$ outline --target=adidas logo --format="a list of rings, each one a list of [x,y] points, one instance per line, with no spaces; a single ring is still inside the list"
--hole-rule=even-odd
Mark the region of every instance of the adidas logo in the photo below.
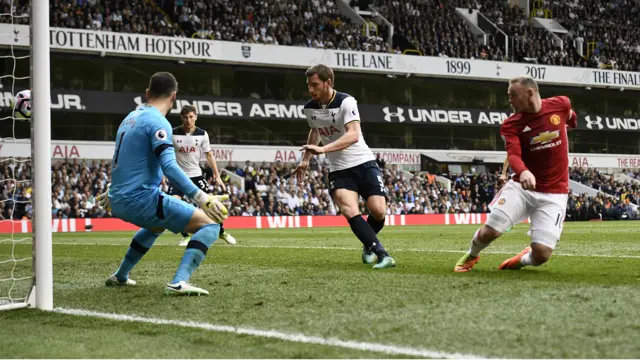
[[[531,128],[529,126],[525,126],[525,127],[522,132],[524,133],[525,132],[531,131]]]

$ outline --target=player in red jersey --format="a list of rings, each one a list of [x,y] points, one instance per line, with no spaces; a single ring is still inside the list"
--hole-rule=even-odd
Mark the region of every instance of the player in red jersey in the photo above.
[[[485,224],[474,234],[469,251],[459,260],[454,269],[457,272],[469,272],[479,259],[479,253],[509,228],[530,217],[531,245],[517,255],[503,262],[498,269],[519,269],[526,265],[538,266],[548,261],[561,235],[569,192],[567,127],[576,128],[577,117],[571,108],[570,100],[564,96],[541,99],[537,83],[531,77],[519,77],[510,80],[508,91],[510,103],[515,113],[502,124],[500,132],[506,146],[508,162],[515,174],[501,189]]]

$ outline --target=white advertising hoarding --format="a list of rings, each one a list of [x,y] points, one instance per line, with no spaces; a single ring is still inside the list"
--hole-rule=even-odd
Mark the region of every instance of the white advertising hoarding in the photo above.
[[[50,45],[53,50],[89,53],[104,55],[161,58],[175,60],[191,60],[239,64],[251,66],[270,66],[305,69],[311,65],[323,63],[337,69],[387,74],[395,74],[497,81],[504,81],[515,76],[529,75],[542,83],[587,87],[608,87],[640,90],[640,73],[604,69],[552,66],[521,63],[406,55],[381,53],[318,49],[312,48],[244,43],[188,38],[156,36],[62,28],[50,28]],[[0,37],[0,46],[28,47],[30,41],[28,25],[0,24],[0,33],[10,35]]]
[[[444,150],[371,149],[376,154],[380,154],[387,164],[406,165],[421,165],[421,155],[427,156],[438,162],[447,163],[469,163],[476,159],[482,160],[486,163],[502,163],[506,155],[505,151],[478,151]],[[299,161],[301,156],[300,148],[296,147],[276,146],[259,146],[217,145],[213,144],[212,148],[218,162],[225,167],[230,163],[240,165],[247,161],[256,163],[281,161],[287,163],[295,163]],[[70,141],[59,141],[53,140],[51,152],[53,159],[85,159],[108,160],[112,159],[115,142]],[[569,167],[605,168],[616,169],[640,169],[640,155],[610,154],[577,154],[569,153]],[[0,158],[14,157],[19,158],[26,158],[31,156],[30,140],[16,140],[0,139]]]

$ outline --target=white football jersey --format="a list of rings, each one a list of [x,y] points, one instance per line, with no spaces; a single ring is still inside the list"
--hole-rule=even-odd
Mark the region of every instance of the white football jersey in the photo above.
[[[202,171],[200,166],[200,162],[206,154],[211,151],[209,136],[207,132],[197,126],[193,133],[186,133],[183,127],[180,126],[173,129],[173,145],[175,150],[177,163],[182,170],[190,177],[202,176]]]
[[[327,106],[323,106],[311,99],[304,107],[304,113],[311,128],[317,129],[320,135],[322,144],[327,145],[339,139],[346,131],[345,125],[354,121],[360,121],[360,116],[357,105],[356,99],[348,94],[335,91],[333,97]],[[350,168],[375,159],[375,156],[366,143],[362,134],[361,134],[357,142],[343,150],[325,154],[329,162],[329,167],[331,172]]]

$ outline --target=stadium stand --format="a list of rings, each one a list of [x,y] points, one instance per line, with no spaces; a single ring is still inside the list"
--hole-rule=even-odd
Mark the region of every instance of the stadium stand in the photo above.
[[[465,0],[442,1],[438,0],[413,0],[400,2],[396,0],[352,1],[350,5],[365,8],[372,4],[394,25],[394,50],[385,40],[386,31],[383,26],[377,35],[366,36],[361,26],[357,26],[339,12],[334,0],[324,1],[281,1],[272,6],[263,1],[224,0],[212,2],[197,0],[139,0],[117,1],[89,0],[56,0],[51,3],[51,26],[158,35],[195,37],[256,43],[381,52],[401,52],[397,43],[405,41],[427,56],[435,56],[527,62],[552,65],[607,68],[640,72],[640,5],[633,1],[614,0],[602,2],[592,0],[560,1],[545,1],[537,8],[539,1],[531,1],[533,16],[545,17],[544,9],[571,33],[561,36],[563,48],[557,46],[549,32],[535,27],[522,9],[500,0],[475,1]],[[508,57],[503,44],[498,44],[491,35],[486,45],[479,41],[462,18],[455,13],[456,7],[477,9],[509,36],[513,38],[512,50]],[[23,1],[14,1],[15,12],[21,15],[12,20],[16,23],[28,23],[28,8]],[[585,57],[579,57],[575,40],[584,40]],[[9,2],[1,3],[2,13],[9,13]],[[10,17],[0,17],[1,22],[11,21]]]
[[[613,0],[609,1],[579,0],[570,2],[554,0],[544,2],[544,7],[550,10],[554,19],[576,36],[583,39],[588,43],[592,43],[593,48],[588,58],[588,67],[594,67],[633,71],[640,71],[640,4],[636,1]]]
[[[500,0],[475,1],[461,0],[448,1],[428,0],[381,0],[375,2],[376,8],[396,27],[395,32],[402,35],[425,55],[496,60],[504,59],[505,51],[490,38],[488,46],[480,44],[467,25],[454,11],[455,7],[477,8],[515,41],[515,60],[567,66],[586,66],[640,71],[640,5],[635,1],[612,0],[604,3],[591,0],[548,1],[543,4],[561,24],[572,32],[564,41],[564,49],[560,50],[545,31],[534,28],[522,10]],[[395,52],[384,41],[384,28],[378,36],[366,37],[361,29],[339,13],[335,0],[281,1],[274,4],[262,1],[221,0],[215,1],[191,0],[138,0],[116,1],[94,0],[53,0],[50,5],[51,26],[171,36],[184,36],[256,43],[387,52]],[[243,167],[228,166],[228,170],[245,178],[245,189],[239,189],[232,185],[232,215],[285,214],[323,215],[336,213],[326,188],[327,169],[316,163],[314,171],[304,183],[298,184],[289,177],[291,166],[278,164],[247,165]],[[389,212],[395,214],[461,212],[488,212],[487,206],[500,186],[496,173],[474,177],[452,174],[439,174],[453,181],[451,192],[445,189],[429,175],[405,179],[396,169],[387,168],[384,175],[391,205]],[[55,217],[99,217],[110,216],[95,206],[95,196],[102,191],[110,176],[110,164],[103,162],[76,162],[53,165],[53,211]],[[601,191],[602,195],[592,198],[578,194],[572,195],[569,206],[572,219],[615,218],[634,215],[628,205],[638,203],[640,195],[637,185],[618,181],[594,170],[575,170],[570,173],[572,179]],[[0,163],[0,200],[11,200],[0,204],[0,219],[31,217],[31,205],[26,203],[31,193],[31,166],[29,162]],[[29,10],[24,1],[4,2],[0,4],[0,12],[18,14],[15,18],[0,17],[0,21],[27,24]],[[575,56],[574,38],[582,38],[593,47],[587,62]],[[367,7],[372,1],[352,1],[352,6]],[[631,172],[624,175],[634,179],[639,175]],[[15,173],[17,181],[10,180]]]
[[[491,0],[484,2],[476,8],[508,36],[513,38],[512,53],[508,60],[520,62],[534,62],[540,64],[564,66],[576,66],[579,58],[573,42],[565,39],[563,48],[556,45],[552,35],[547,30],[533,26],[522,9],[517,6],[510,6],[507,1]],[[465,7],[466,1],[457,1],[456,6]],[[503,43],[501,47],[505,52]]]
[[[582,0],[573,2],[559,1],[545,1],[540,8],[534,8],[538,2],[530,2],[533,16],[545,17],[544,9],[548,10],[552,17],[568,30],[569,34],[557,36],[564,42],[562,48],[553,41],[553,37],[548,31],[534,26],[523,10],[517,6],[510,6],[507,1],[489,0],[480,2],[465,0],[441,1],[432,0],[424,1],[415,0],[402,2],[395,0],[380,0],[373,4],[380,13],[393,23],[398,37],[403,37],[424,55],[525,62],[550,65],[606,68],[640,72],[640,36],[638,24],[639,3],[631,1],[618,1],[598,2],[590,0]],[[492,36],[486,45],[479,44],[465,23],[454,11],[456,7],[478,10],[513,40],[511,53],[507,58],[504,44],[498,44]],[[366,9],[372,1],[353,1],[351,5]],[[580,43],[575,40],[585,40],[584,58],[580,56],[577,47]]]
[[[245,189],[238,188],[225,179],[231,198],[230,214],[237,216],[268,215],[336,215],[336,210],[327,190],[328,168],[323,164],[316,161],[311,166],[312,171],[302,183],[298,183],[290,174],[293,168],[288,164],[276,163],[259,165],[250,163],[239,166],[231,163],[226,166],[227,170],[245,178]],[[489,204],[501,186],[498,172],[476,176],[460,174],[438,174],[452,180],[452,186],[450,192],[430,174],[413,174],[412,178],[405,177],[394,165],[384,169],[384,180],[390,204],[388,214],[398,214],[487,213]],[[76,160],[69,162],[57,162],[52,166],[53,196],[53,218],[92,218],[111,217],[96,205],[95,196],[103,191],[110,177],[111,167],[107,161],[83,161]],[[570,178],[602,192],[597,197],[589,197],[584,194],[572,194],[567,207],[567,220],[605,220],[637,218],[636,207],[640,198],[640,187],[636,184],[621,182],[597,171],[575,168],[570,173]],[[31,204],[27,202],[31,195],[31,162],[4,162],[0,164],[0,201],[0,216],[0,220],[31,218],[32,212]],[[209,171],[208,178],[210,190],[216,190]],[[639,177],[637,172],[625,172],[631,179]],[[169,187],[165,180],[161,186],[165,192]],[[364,202],[360,208],[365,214]]]
[[[437,1],[422,1],[414,0],[408,1],[384,0],[376,3],[376,7],[385,18],[395,25],[394,32],[402,36],[420,51],[422,55],[431,56],[500,60],[505,56],[498,47],[490,44],[486,46],[480,45],[462,18],[455,14],[453,7],[444,5]],[[395,37],[394,42],[402,41]]]
[[[339,13],[334,1],[281,1],[274,5],[261,1],[252,1],[232,0],[212,2],[186,0],[184,1],[175,1],[171,7],[163,3],[163,7],[176,23],[184,29],[187,36],[253,43],[300,46],[319,48],[385,52],[389,50],[381,38],[364,36],[361,27],[355,25]]]
[[[129,0],[125,2],[113,1],[79,1],[57,0],[51,2],[50,26],[107,31],[169,36],[183,36],[183,31],[172,23],[153,2],[141,0]]]

